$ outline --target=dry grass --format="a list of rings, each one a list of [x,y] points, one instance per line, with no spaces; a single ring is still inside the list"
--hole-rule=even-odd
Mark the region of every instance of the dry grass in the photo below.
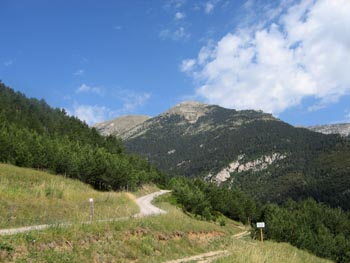
[[[233,262],[242,263],[281,263],[279,262],[288,263],[320,263],[333,262],[328,260],[319,258],[311,254],[306,251],[300,250],[286,243],[266,242],[260,243],[262,242],[255,241],[233,240],[231,244],[228,249],[231,255],[214,261],[216,263],[229,263]]]
[[[10,165],[0,164],[0,228],[10,228],[30,225],[47,224],[52,224],[66,222],[77,222],[89,220],[89,197],[94,199],[95,214],[94,219],[106,219],[132,215],[138,211],[138,207],[127,193],[102,192],[95,191],[91,187],[76,180],[73,180],[39,171],[31,169],[20,168]]]

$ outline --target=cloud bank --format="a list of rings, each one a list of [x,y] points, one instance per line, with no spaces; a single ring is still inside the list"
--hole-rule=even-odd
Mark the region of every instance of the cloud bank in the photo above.
[[[212,42],[201,49],[197,57],[184,60],[180,66],[180,70],[192,76],[197,84],[196,95],[211,103],[238,109],[259,109],[276,114],[280,113],[289,108],[300,105],[305,98],[313,98],[318,102],[308,110],[317,110],[331,103],[337,102],[340,97],[350,93],[350,0],[306,0],[295,3],[285,4],[292,1],[283,1],[283,9],[280,5],[267,11],[272,14],[273,20],[258,21],[248,27],[240,28],[233,32],[227,34],[217,42]]]
[[[129,114],[135,112],[138,108],[142,106],[151,98],[151,94],[146,92],[140,93],[124,89],[118,89],[108,94],[108,95],[116,100],[116,107],[112,109],[104,106],[84,104],[81,104],[75,101],[71,108],[66,109],[67,113],[71,116],[75,116],[81,120],[86,122],[90,126],[97,123],[105,121],[110,119],[115,118],[120,115]],[[81,92],[96,93],[90,86],[84,84],[76,91],[79,93]]]
[[[68,115],[75,116],[81,120],[86,122],[90,126],[96,123],[104,121],[109,118],[110,118],[113,112],[112,110],[108,108],[103,106],[91,105],[75,104],[72,110],[67,109],[67,111]]]
[[[102,88],[97,86],[91,86],[84,84],[83,84],[76,89],[76,93],[91,93],[96,94],[102,96],[103,94],[104,93]]]

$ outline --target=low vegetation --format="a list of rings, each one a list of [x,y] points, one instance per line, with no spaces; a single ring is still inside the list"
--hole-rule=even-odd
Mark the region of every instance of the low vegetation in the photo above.
[[[332,262],[332,261],[324,259],[319,258],[305,251],[299,250],[289,244],[285,243],[265,242],[263,243],[235,240],[235,242],[231,242],[228,248],[230,255],[226,257],[220,258],[212,263],[259,263],[265,262],[272,263],[306,263],[323,263]]]
[[[0,228],[9,228],[32,225],[80,222],[89,220],[89,198],[94,198],[94,220],[100,220],[133,215],[138,212],[138,207],[128,193],[104,192],[100,192],[93,190],[91,186],[84,184],[79,181],[66,178],[31,169],[21,168],[5,164],[0,164]]]
[[[159,207],[168,211],[165,215],[121,221],[87,224],[76,224],[66,228],[53,227],[43,231],[36,231],[10,236],[2,236],[0,243],[0,261],[11,262],[67,262],[71,263],[78,262],[137,262],[141,263],[158,262],[165,262],[170,260],[183,258],[211,251],[228,249],[233,258],[240,252],[239,258],[246,260],[241,262],[262,262],[256,261],[256,250],[261,251],[265,258],[276,256],[283,262],[287,262],[289,256],[293,254],[296,259],[307,259],[311,262],[327,262],[288,245],[288,253],[278,252],[285,249],[285,244],[270,243],[266,245],[256,241],[246,240],[237,240],[234,235],[244,230],[244,226],[228,219],[225,226],[221,226],[217,223],[198,220],[184,213],[179,209],[169,203],[172,195],[168,195],[160,198],[156,203]],[[301,260],[297,260],[293,262],[304,262]]]

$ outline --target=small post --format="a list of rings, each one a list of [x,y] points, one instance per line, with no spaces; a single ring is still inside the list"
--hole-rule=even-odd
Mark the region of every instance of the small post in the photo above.
[[[257,222],[257,228],[261,229],[260,230],[260,241],[263,242],[263,228],[265,228],[265,222]]]
[[[93,198],[91,198],[89,199],[90,207],[90,214],[89,219],[90,217],[90,222],[94,221],[93,220],[94,212],[94,202]]]

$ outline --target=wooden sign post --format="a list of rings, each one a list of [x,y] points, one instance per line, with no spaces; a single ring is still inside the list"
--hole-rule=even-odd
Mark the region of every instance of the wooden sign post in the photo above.
[[[94,211],[94,202],[93,198],[91,198],[89,199],[90,207],[90,217],[89,215],[90,219],[90,223],[91,222],[93,221]]]
[[[265,222],[257,222],[257,228],[261,229],[260,230],[260,239],[262,243],[263,241],[263,228],[265,228]]]

